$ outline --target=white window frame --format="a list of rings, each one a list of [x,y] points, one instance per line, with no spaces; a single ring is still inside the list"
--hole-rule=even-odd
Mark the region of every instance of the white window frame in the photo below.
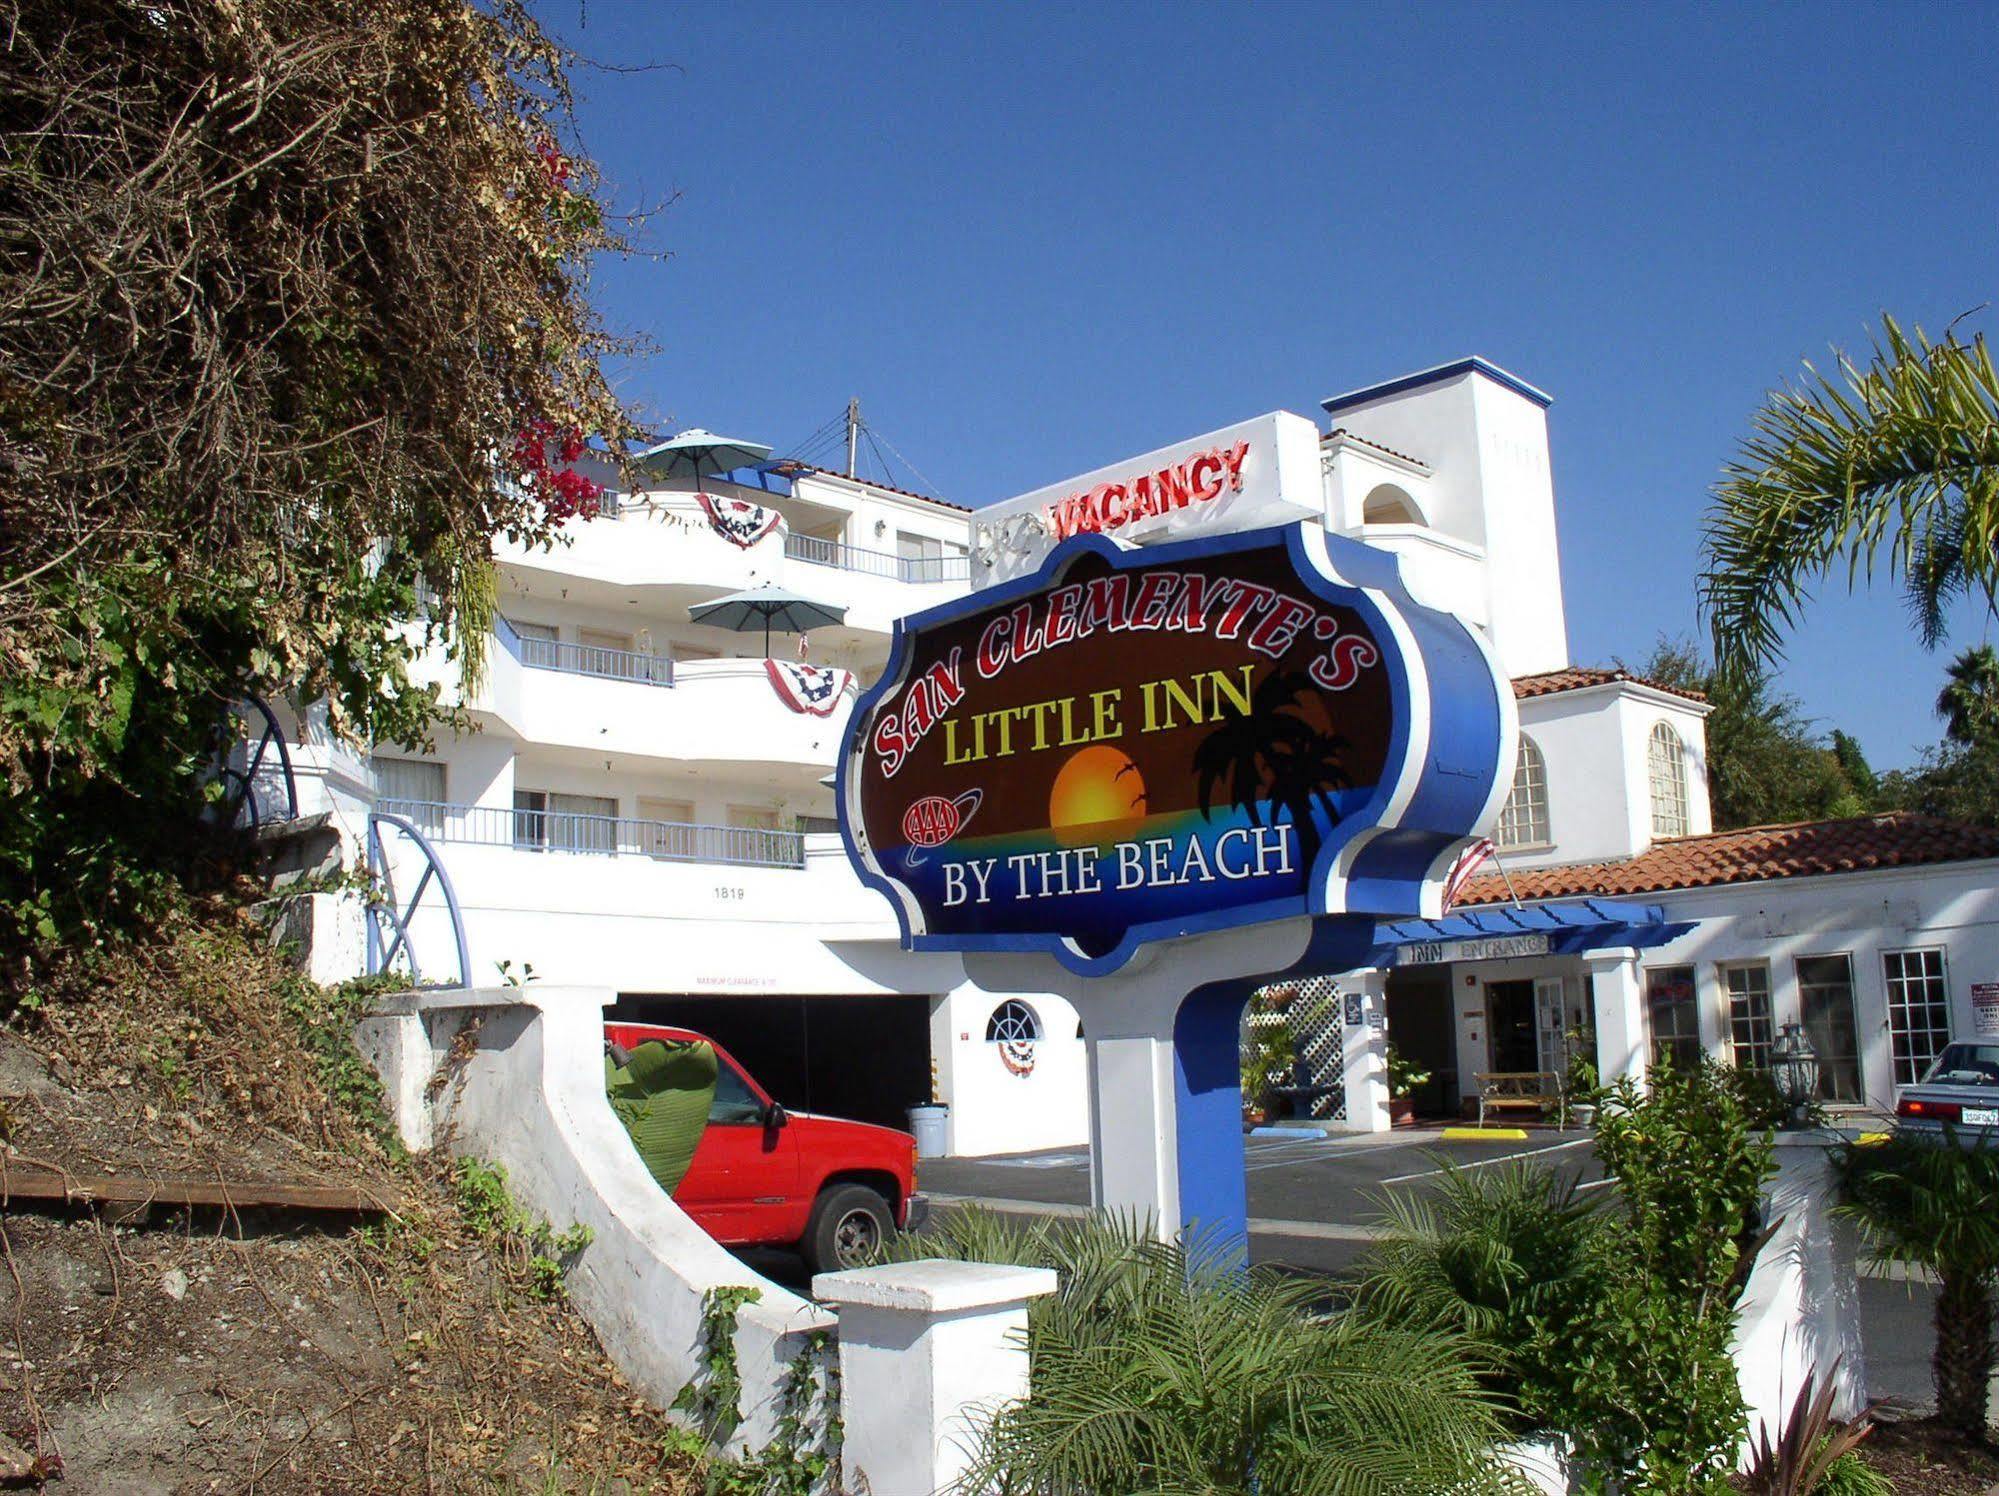
[[[1545,754],[1530,737],[1521,733],[1512,788],[1501,810],[1495,832],[1495,844],[1502,850],[1535,849],[1551,845],[1550,809]]]
[[[1037,1042],[1042,1036],[1042,1026],[1038,1013],[1027,1003],[1015,998],[1008,998],[998,1004],[989,1016],[985,1031],[987,1043],[1018,1042]]]
[[[1676,962],[1643,969],[1643,993],[1649,1056],[1651,1063],[1681,1064],[1687,1058],[1697,1067],[1706,1051],[1700,1035],[1700,987],[1698,967],[1691,963]],[[1674,1002],[1675,1032],[1662,1034],[1657,1023],[1658,1007],[1653,998],[1653,978],[1684,972],[1691,992],[1683,1004]],[[1667,1059],[1661,1052],[1662,1040],[1675,1048],[1673,1058]],[[1682,1016],[1692,1023],[1691,1031],[1679,1032],[1678,1021]],[[1681,1046],[1690,1041],[1692,1048],[1691,1056],[1681,1054]]]
[[[1738,960],[1718,963],[1717,975],[1724,1003],[1725,1040],[1732,1064],[1738,1069],[1767,1071],[1776,1030],[1773,984],[1770,963],[1766,960]],[[1733,980],[1737,974],[1759,973],[1762,980],[1761,992],[1738,991]],[[1762,1012],[1744,1011],[1745,1001],[1760,996]]]
[[[1649,733],[1647,758],[1650,795],[1652,835],[1656,837],[1680,837],[1691,833],[1691,810],[1685,741],[1672,725],[1663,719],[1655,722]]]
[[[1850,950],[1802,952],[1793,958],[1793,977],[1797,984],[1799,1017],[1809,1040],[1819,1054],[1820,1068],[1819,1099],[1835,1106],[1855,1106],[1864,1104],[1866,1095],[1865,1046],[1859,1018],[1858,968]],[[1806,997],[1807,985],[1832,991],[1832,983],[1806,983],[1802,967],[1806,961],[1841,961],[1845,963],[1847,1011],[1854,1039],[1853,1076],[1855,1096],[1838,1098],[1827,1093],[1832,1074],[1823,1033],[1814,1034]]]
[[[1883,950],[1881,954],[1894,1083],[1899,1086],[1917,1082],[1952,1038],[1947,948],[1942,946],[1920,946]],[[1910,957],[1934,958],[1935,972],[1923,971],[1912,977],[1906,970],[1896,973],[1890,963]],[[1919,1037],[1928,1044],[1927,1052],[1909,1052],[1905,1059],[1905,1040]],[[1911,1001],[1909,987],[1917,981],[1926,985],[1929,994],[1918,1003]],[[1909,1015],[1918,1007],[1926,1011],[1920,1030],[1908,1023]],[[1941,1013],[1942,1029],[1935,1027],[1936,1014]]]

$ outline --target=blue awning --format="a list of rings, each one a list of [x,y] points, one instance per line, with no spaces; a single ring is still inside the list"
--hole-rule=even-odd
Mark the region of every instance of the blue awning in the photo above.
[[[1407,965],[1542,954],[1569,955],[1589,950],[1627,947],[1645,949],[1663,945],[1695,929],[1697,921],[1668,921],[1661,906],[1608,899],[1592,899],[1517,907],[1491,907],[1447,915],[1437,920],[1377,921],[1372,965]]]

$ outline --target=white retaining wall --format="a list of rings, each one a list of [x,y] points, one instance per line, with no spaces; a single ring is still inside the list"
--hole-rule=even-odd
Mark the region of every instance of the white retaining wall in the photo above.
[[[725,1286],[756,1286],[763,1297],[739,1311],[735,1345],[743,1385],[741,1422],[730,1449],[759,1450],[775,1435],[776,1396],[786,1365],[805,1350],[809,1332],[833,1328],[836,1316],[751,1271],[691,1221],[652,1180],[606,1100],[602,1080],[603,1011],[614,995],[600,988],[466,989],[396,997],[360,1026],[356,1039],[387,1085],[397,1126],[411,1148],[446,1145],[456,1154],[502,1164],[515,1197],[560,1230],[580,1221],[595,1233],[569,1273],[569,1291],[613,1360],[647,1398],[665,1407],[703,1368],[700,1321],[704,1293]],[[472,1029],[453,1059],[453,1039]]]

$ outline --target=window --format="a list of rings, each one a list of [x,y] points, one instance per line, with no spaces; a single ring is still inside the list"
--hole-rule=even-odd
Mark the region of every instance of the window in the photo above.
[[[1732,1060],[1737,1069],[1747,1071],[1768,1071],[1774,1035],[1768,966],[1763,963],[1723,965],[1721,976],[1728,1003]]]
[[[521,847],[608,853],[615,850],[616,802],[613,798],[518,789],[514,794],[514,845]]]
[[[900,580],[910,582],[934,581],[942,578],[946,553],[945,543],[939,538],[898,531],[896,535],[896,552],[899,559]]]
[[[1009,999],[998,1006],[990,1016],[986,1029],[986,1041],[996,1043],[1032,1042],[1040,1038],[1040,1026],[1037,1016],[1026,1003]]]
[[[446,799],[446,772],[443,763],[378,757],[371,760],[377,794],[381,800],[405,803],[391,807],[392,813],[402,814],[423,832],[434,835],[442,833],[444,814],[442,804]]]
[[[1653,836],[1674,837],[1688,835],[1690,828],[1689,801],[1685,750],[1679,735],[1668,723],[1661,721],[1654,725],[1649,739],[1648,758]]]
[[[1932,948],[1885,952],[1883,956],[1895,1084],[1913,1084],[1925,1074],[1949,1040],[1949,1004],[1942,949]]]
[[[710,1124],[735,1125],[761,1124],[764,1110],[762,1103],[736,1068],[718,1055],[717,1079],[709,1114]]]
[[[727,808],[727,823],[731,828],[762,831],[776,831],[778,827],[778,812],[773,808],[732,805]]]
[[[1536,743],[1524,735],[1519,738],[1519,751],[1512,789],[1499,817],[1495,841],[1500,848],[1508,848],[1546,845],[1551,841],[1545,760]]]
[[[640,796],[637,808],[641,822],[636,839],[639,851],[648,856],[688,858],[695,855],[694,802]]]
[[[837,816],[824,816],[806,815],[799,818],[799,830],[805,834],[837,834],[841,828]]]
[[[1820,1068],[1819,1099],[1829,1102],[1857,1105],[1862,1100],[1861,1075],[1851,960],[1848,955],[1800,957],[1796,962],[1802,1023],[1808,1039],[1817,1054]]]
[[[1421,517],[1407,492],[1392,484],[1382,484],[1370,491],[1363,500],[1362,521],[1364,525],[1386,524],[1407,525],[1422,524]]]
[[[515,620],[507,620],[521,641],[520,658],[525,665],[554,669],[560,662],[560,647],[558,641],[558,631],[556,626]]]
[[[1648,1006],[1654,1063],[1664,1063],[1682,1069],[1697,1069],[1702,1053],[1699,1030],[1694,968],[1689,965],[1648,969],[1646,973]]]

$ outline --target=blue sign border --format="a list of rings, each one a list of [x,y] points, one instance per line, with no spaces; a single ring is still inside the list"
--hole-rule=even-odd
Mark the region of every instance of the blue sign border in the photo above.
[[[1075,536],[1054,548],[1035,571],[897,621],[887,668],[854,706],[841,747],[835,788],[843,843],[861,881],[885,895],[897,912],[905,948],[920,951],[1043,952],[1085,977],[1115,973],[1146,943],[1306,915],[1366,914],[1411,917],[1437,914],[1435,887],[1460,849],[1495,816],[1511,780],[1517,733],[1511,686],[1485,642],[1460,617],[1417,603],[1402,578],[1399,557],[1308,522],[1133,548],[1094,533]],[[1301,586],[1324,603],[1353,609],[1367,620],[1382,650],[1395,716],[1382,777],[1366,804],[1339,822],[1317,853],[1304,894],[1131,926],[1114,949],[1093,957],[1054,932],[932,935],[914,930],[907,887],[883,873],[867,847],[857,811],[854,780],[879,703],[905,685],[917,635],[1057,587],[1079,560],[1096,555],[1119,571],[1263,550],[1282,544]]]

